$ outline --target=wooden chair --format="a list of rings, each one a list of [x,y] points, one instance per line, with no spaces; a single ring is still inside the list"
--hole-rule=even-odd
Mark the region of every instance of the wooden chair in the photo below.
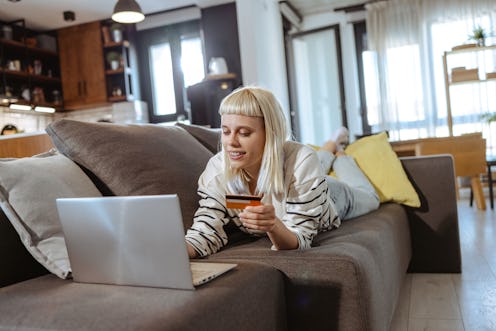
[[[495,182],[495,174],[493,174],[492,169],[493,166],[496,167],[496,159],[494,160],[488,160],[487,163],[487,174],[483,176],[482,177],[482,185],[487,184],[487,185],[489,192],[489,198],[491,210],[495,209],[494,208],[494,190],[493,186]],[[470,206],[474,205],[473,204],[474,193],[472,189],[471,188],[470,195]]]

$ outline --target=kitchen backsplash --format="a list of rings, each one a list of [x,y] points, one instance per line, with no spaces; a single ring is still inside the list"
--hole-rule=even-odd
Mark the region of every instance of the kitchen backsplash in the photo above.
[[[77,120],[93,122],[100,121],[104,121],[118,123],[148,123],[148,114],[146,102],[141,101],[134,101],[132,102],[119,102],[108,106],[90,109],[76,111],[55,113],[51,114],[39,113],[33,113],[33,111],[15,111],[5,107],[0,107],[0,129],[8,125],[13,125],[17,128],[18,132],[33,132],[44,131],[47,126],[54,121],[63,118],[68,118]]]

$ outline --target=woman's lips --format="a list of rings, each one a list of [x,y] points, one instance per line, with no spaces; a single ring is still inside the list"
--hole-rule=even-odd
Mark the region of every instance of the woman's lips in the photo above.
[[[232,152],[229,152],[229,156],[231,160],[240,160],[245,154],[245,152],[234,151],[230,151]]]

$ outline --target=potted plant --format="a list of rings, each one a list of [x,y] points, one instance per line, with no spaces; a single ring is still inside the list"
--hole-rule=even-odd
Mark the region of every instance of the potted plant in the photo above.
[[[485,121],[489,125],[491,125],[492,122],[496,122],[496,112],[492,113],[486,113],[482,115],[481,114],[481,119]]]
[[[109,65],[112,70],[117,70],[120,66],[121,55],[118,53],[114,51],[113,51],[106,53],[106,59]]]
[[[487,35],[484,29],[479,25],[473,29],[473,35],[470,36],[470,39],[475,40],[478,46],[485,46],[485,40],[487,36]]]

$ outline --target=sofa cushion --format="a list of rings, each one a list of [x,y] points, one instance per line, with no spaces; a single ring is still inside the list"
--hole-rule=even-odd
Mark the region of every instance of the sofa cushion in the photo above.
[[[221,145],[220,147],[221,129],[217,128],[210,128],[205,126],[195,125],[190,124],[190,125],[179,122],[175,124],[175,125],[180,127],[184,129],[199,141],[203,145],[208,149],[214,154],[220,151]]]
[[[389,143],[387,134],[384,132],[374,135],[365,137],[358,140],[349,145],[345,150],[346,154],[353,156],[357,164],[368,178],[378,193],[381,202],[394,202],[406,205],[412,207],[420,207],[420,200],[417,193],[408,178],[403,168],[399,159]]]
[[[404,208],[397,204],[387,203],[381,205],[379,209],[365,215],[344,221],[338,229],[321,233],[316,236],[312,248],[304,250],[294,250],[272,251],[269,238],[264,238],[250,242],[236,243],[207,258],[210,260],[251,261],[264,262],[277,268],[287,276],[286,289],[288,324],[291,330],[387,330],[391,321],[403,279],[412,255],[408,219]]]
[[[24,245],[37,261],[51,272],[62,278],[66,278],[71,271],[64,239],[56,207],[55,199],[61,197],[101,196],[99,191],[77,165],[64,156],[54,152],[49,152],[31,158],[9,159],[0,159],[0,206],[19,235]]]
[[[57,149],[62,153],[93,174],[98,180],[102,182],[116,195],[135,195],[178,194],[180,200],[185,229],[192,225],[193,216],[198,206],[197,181],[212,153],[201,144],[185,130],[177,126],[164,126],[149,124],[122,125],[110,123],[94,123],[63,119],[52,123],[47,127],[47,131]]]
[[[220,331],[243,330],[278,331],[286,330],[286,322],[283,278],[280,272],[263,264],[247,262],[239,265],[233,270],[199,287],[194,291],[128,286],[119,286],[77,283],[48,275],[3,288],[0,292],[0,330],[90,330],[94,331],[121,330],[173,331],[178,330],[215,330]]]

